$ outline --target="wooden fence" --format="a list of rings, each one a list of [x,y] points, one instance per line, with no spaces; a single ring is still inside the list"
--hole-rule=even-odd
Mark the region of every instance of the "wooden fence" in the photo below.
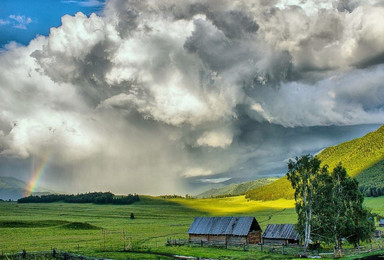
[[[167,238],[166,246],[181,246],[204,247],[213,247],[226,248],[234,250],[253,251],[257,251],[280,254],[294,256],[299,256],[303,254],[303,247],[299,245],[285,245],[261,244],[253,245],[255,244],[233,243],[226,243],[222,241],[189,241],[188,239],[172,238]],[[373,240],[370,244],[367,244],[358,248],[345,248],[340,252],[332,251],[328,248],[324,248],[312,249],[308,248],[307,251],[308,256],[319,258],[332,258],[341,254],[343,256],[354,256],[368,253],[372,252],[376,252],[384,250],[384,240],[381,238]]]
[[[56,250],[58,249],[53,249],[49,251],[31,251],[31,252],[24,250],[21,252],[10,254],[6,254],[2,253],[0,256],[0,260],[10,260],[37,259],[52,259],[73,260],[99,260],[99,258],[85,256],[67,252]],[[108,260],[105,258],[103,258],[103,260]]]

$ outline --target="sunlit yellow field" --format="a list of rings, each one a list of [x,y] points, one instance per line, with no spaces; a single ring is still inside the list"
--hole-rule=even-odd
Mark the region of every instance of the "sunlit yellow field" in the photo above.
[[[279,210],[283,209],[294,208],[294,200],[290,200],[282,199],[271,201],[258,201],[248,200],[243,196],[237,196],[235,197],[220,198],[204,199],[172,199],[172,201],[180,204],[186,207],[200,211],[204,211],[211,215],[227,215],[236,214],[253,213],[259,211],[272,210]]]

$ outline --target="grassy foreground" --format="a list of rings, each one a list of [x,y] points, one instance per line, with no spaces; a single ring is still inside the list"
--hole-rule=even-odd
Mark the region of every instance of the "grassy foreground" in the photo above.
[[[222,257],[249,258],[251,253],[236,249],[230,250],[194,247],[165,247],[166,238],[187,238],[187,231],[194,217],[199,216],[224,215],[246,215],[255,216],[264,229],[268,223],[294,223],[296,218],[293,206],[293,201],[282,200],[265,202],[247,201],[244,196],[216,199],[163,199],[142,196],[141,202],[130,205],[105,205],[83,204],[53,203],[21,204],[6,202],[0,203],[0,250],[7,253],[18,252],[23,250],[32,251],[50,250],[54,248],[90,256],[121,259],[134,258],[138,259],[149,258],[159,258],[155,255],[121,252],[124,248],[124,231],[126,237],[125,242],[128,248],[131,242],[134,248],[138,250],[205,257]],[[104,252],[104,236],[103,229],[107,230],[105,234],[105,248],[107,252]],[[134,213],[135,219],[130,219],[130,213]],[[258,252],[260,257],[267,253]]]
[[[260,252],[257,248],[245,252],[240,248],[225,249],[200,247],[165,247],[167,238],[187,238],[187,231],[194,217],[199,216],[231,215],[236,216],[255,216],[263,229],[270,223],[296,223],[296,214],[294,208],[294,201],[290,200],[262,201],[249,201],[243,196],[215,199],[163,199],[146,196],[141,196],[141,201],[131,205],[106,205],[55,203],[19,204],[12,202],[0,202],[0,251],[7,253],[21,252],[24,248],[27,252],[56,249],[83,255],[102,258],[125,259],[170,259],[165,255],[159,257],[158,253],[222,259],[286,259],[288,255],[282,255],[278,252],[274,253]],[[366,205],[379,213],[384,212],[384,198],[367,198]],[[125,244],[129,248],[131,242],[134,249],[142,252],[122,252]],[[135,214],[135,219],[130,219],[131,212]],[[104,249],[104,233],[105,229],[105,252]]]

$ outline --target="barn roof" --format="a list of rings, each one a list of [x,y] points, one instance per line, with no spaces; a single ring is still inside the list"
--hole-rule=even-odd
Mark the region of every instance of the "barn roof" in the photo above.
[[[257,230],[261,230],[255,218],[253,217],[196,217],[190,227],[188,231],[189,234],[196,234],[219,235],[229,235],[246,236],[250,231],[254,220]]]
[[[299,240],[299,235],[295,229],[295,225],[291,224],[269,224],[266,229],[262,236],[262,238],[273,239],[288,239]]]

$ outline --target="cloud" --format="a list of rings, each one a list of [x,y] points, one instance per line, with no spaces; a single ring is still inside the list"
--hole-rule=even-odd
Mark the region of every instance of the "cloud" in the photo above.
[[[8,20],[0,19],[0,27],[2,25],[6,25],[10,23],[10,21]]]
[[[11,19],[7,22],[11,23],[12,23],[13,27],[16,28],[20,29],[25,30],[27,29],[27,25],[31,23],[32,21],[32,19],[23,15],[15,15],[11,14],[13,15],[9,15],[9,19]],[[8,21],[4,21],[6,22]]]
[[[212,171],[210,170],[205,169],[201,168],[192,168],[183,173],[182,175],[186,177],[192,177],[207,176],[212,175]]]
[[[384,67],[382,65],[363,70],[359,69],[353,70],[347,73],[342,73],[330,78],[319,81],[313,85],[309,85],[304,83],[292,82],[282,84],[280,88],[274,89],[264,87],[259,90],[254,99],[260,103],[251,104],[251,109],[268,122],[273,123],[280,124],[287,127],[304,126],[329,125],[343,125],[364,124],[379,123],[384,121],[384,98],[380,93],[384,90],[381,83],[384,79]],[[253,112],[249,113],[252,117]]]
[[[216,179],[201,179],[200,181],[204,183],[213,183],[215,184],[222,183],[231,179],[232,178],[218,178]]]
[[[226,148],[232,143],[232,139],[233,137],[231,132],[226,132],[221,131],[223,132],[205,132],[202,136],[197,139],[197,145],[202,146],[218,147],[222,148]]]
[[[101,14],[64,16],[60,27],[52,28],[48,37],[38,37],[27,46],[10,43],[0,55],[0,82],[1,86],[0,111],[0,152],[3,157],[12,158],[14,165],[24,165],[47,153],[53,155],[52,172],[45,178],[51,184],[58,178],[63,185],[77,183],[72,187],[76,191],[94,188],[124,192],[147,192],[151,194],[184,191],[186,181],[190,183],[201,176],[207,176],[211,179],[231,178],[234,182],[241,178],[251,178],[269,173],[278,174],[285,165],[283,159],[305,152],[317,151],[325,146],[360,135],[374,127],[352,127],[361,124],[381,124],[384,119],[383,81],[384,73],[384,33],[381,20],[384,16],[384,6],[378,1],[244,1],[188,0],[134,1],[112,0],[107,2]],[[7,21],[26,26],[32,22],[31,18],[13,15]],[[64,1],[69,4],[98,5],[101,1]]]

